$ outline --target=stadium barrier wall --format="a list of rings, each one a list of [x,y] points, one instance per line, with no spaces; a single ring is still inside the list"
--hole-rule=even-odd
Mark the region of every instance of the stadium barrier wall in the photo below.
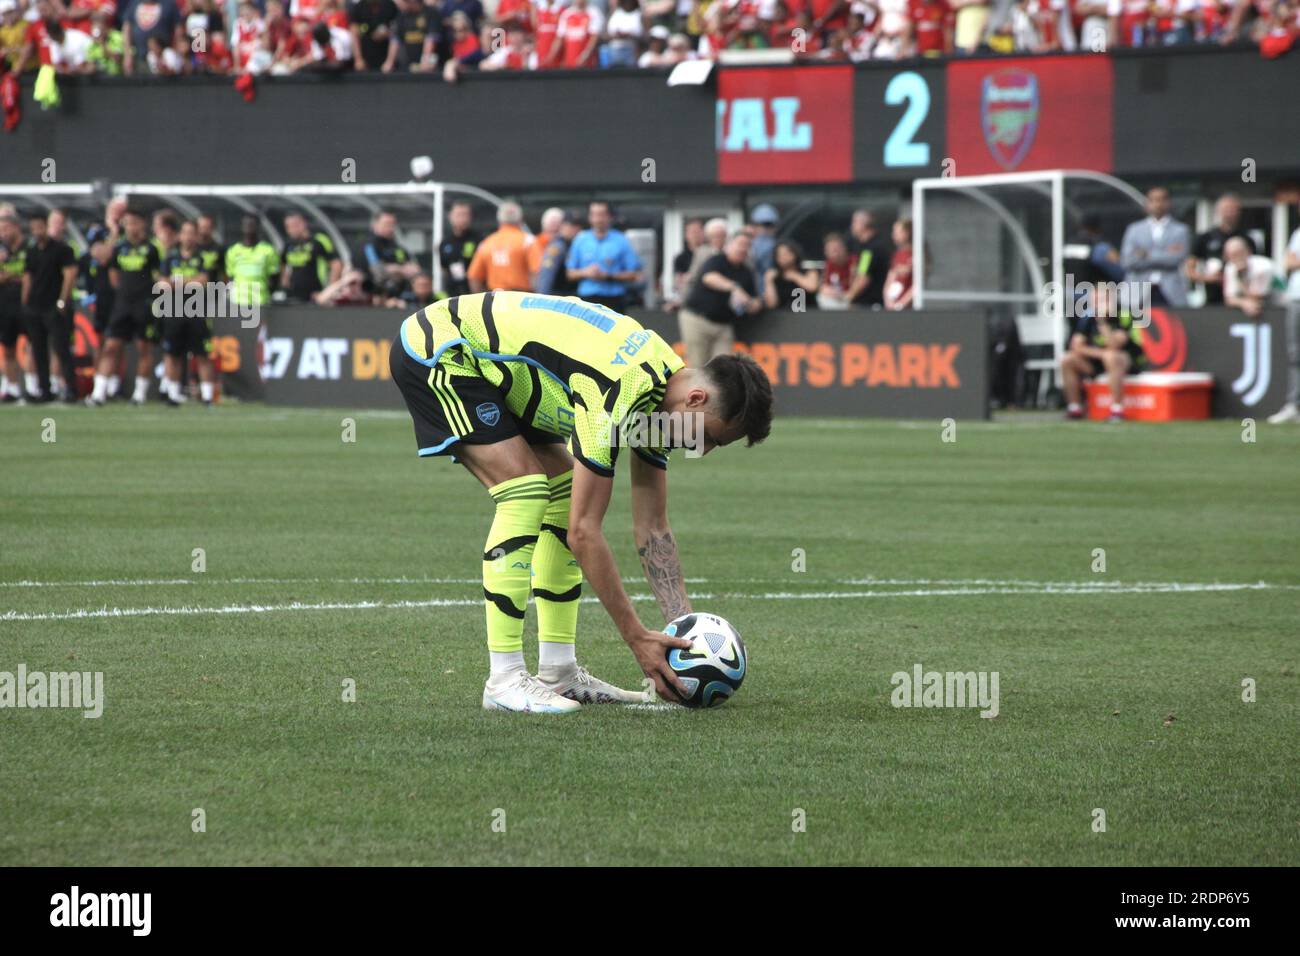
[[[976,419],[988,417],[987,325],[980,313],[942,312],[897,314],[849,312],[767,313],[741,327],[739,349],[749,352],[771,377],[780,414],[796,415]],[[404,314],[390,309],[279,307],[268,313],[264,368],[266,401],[273,404],[362,408],[401,408],[401,397],[389,379],[388,352]],[[682,351],[675,314],[635,309],[631,314]]]
[[[1209,372],[1215,381],[1210,415],[1223,418],[1257,418],[1271,414],[1284,404],[1287,379],[1285,309],[1269,308],[1252,320],[1238,309],[1215,307],[1201,309],[1159,307],[1153,308],[1149,327],[1143,331],[1143,346],[1153,372]]]
[[[783,415],[987,418],[988,365],[987,323],[974,313],[934,312],[892,314],[858,311],[765,314],[744,326],[745,347],[772,377]],[[301,406],[400,407],[400,399],[388,380],[387,352],[402,316],[401,310],[280,306],[265,309],[265,325],[247,329],[237,317],[214,320],[213,353],[220,364],[223,396]],[[1152,372],[1208,371],[1215,379],[1211,413],[1218,418],[1255,418],[1272,413],[1284,403],[1287,377],[1285,310],[1272,307],[1253,319],[1232,308],[1177,309],[1157,306],[1143,335]],[[100,341],[88,316],[76,315],[73,349],[79,365],[87,366]],[[681,349],[675,314],[637,309],[633,315]],[[125,363],[128,392],[135,351],[129,347]],[[19,357],[25,361],[27,341],[20,337]]]
[[[0,182],[116,182],[200,183],[341,183],[347,160],[355,163],[355,182],[405,182],[413,155],[431,155],[437,178],[501,191],[561,188],[619,191],[754,185],[905,184],[915,177],[1082,167],[1126,177],[1193,176],[1241,180],[1246,162],[1263,183],[1300,174],[1300,111],[1286,108],[1285,90],[1300,90],[1300,55],[1265,61],[1253,47],[1209,51],[1193,48],[1168,50],[829,65],[718,68],[706,86],[666,86],[667,71],[546,71],[528,74],[468,73],[454,86],[434,77],[370,75],[258,78],[256,101],[246,104],[227,77],[161,78],[59,78],[63,106],[43,112],[31,101],[31,78],[24,80],[22,121],[0,150]]]

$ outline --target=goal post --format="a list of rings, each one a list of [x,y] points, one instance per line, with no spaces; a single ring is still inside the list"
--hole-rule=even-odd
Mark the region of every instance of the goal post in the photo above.
[[[1116,239],[1143,208],[1144,198],[1131,184],[1095,170],[1060,170],[915,179],[912,186],[914,304],[918,308],[979,308],[1014,318],[1024,347],[1034,355],[1025,362],[1027,370],[1056,374],[1064,347],[1063,306],[1067,236],[1089,215],[1096,216]]]

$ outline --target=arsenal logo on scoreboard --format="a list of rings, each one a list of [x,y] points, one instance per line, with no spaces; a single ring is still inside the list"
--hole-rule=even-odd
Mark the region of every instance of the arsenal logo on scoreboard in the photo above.
[[[985,77],[982,85],[981,112],[984,140],[994,158],[1007,170],[1016,170],[1032,145],[1038,127],[1039,109],[1039,89],[1036,75],[1028,71],[1013,68],[1000,70]]]
[[[947,96],[946,139],[948,155],[955,162],[956,175],[974,175],[1054,169],[1081,169],[1110,172],[1113,166],[1113,128],[1112,113],[1113,63],[1107,55],[1089,54],[1003,60],[954,60],[947,65]]]

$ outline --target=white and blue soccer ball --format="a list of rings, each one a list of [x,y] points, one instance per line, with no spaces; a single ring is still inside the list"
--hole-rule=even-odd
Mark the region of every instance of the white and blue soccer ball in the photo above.
[[[682,703],[690,708],[711,707],[722,704],[741,687],[747,668],[747,652],[739,633],[725,619],[713,614],[692,612],[675,619],[663,630],[666,634],[692,641],[691,648],[669,648],[667,655],[668,664],[690,695]]]

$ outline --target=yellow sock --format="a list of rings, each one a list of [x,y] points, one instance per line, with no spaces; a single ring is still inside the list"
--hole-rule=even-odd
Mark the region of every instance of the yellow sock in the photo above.
[[[573,645],[575,640],[582,572],[567,544],[567,535],[573,473],[570,471],[549,480],[549,501],[541,525],[541,533],[534,553],[532,591],[537,610],[539,641],[543,645],[548,643]]]
[[[518,477],[492,487],[489,491],[496,503],[495,517],[488,535],[483,558],[483,582],[489,651],[502,653],[522,651],[522,634],[531,578],[533,553],[549,499],[547,480],[542,473]]]

